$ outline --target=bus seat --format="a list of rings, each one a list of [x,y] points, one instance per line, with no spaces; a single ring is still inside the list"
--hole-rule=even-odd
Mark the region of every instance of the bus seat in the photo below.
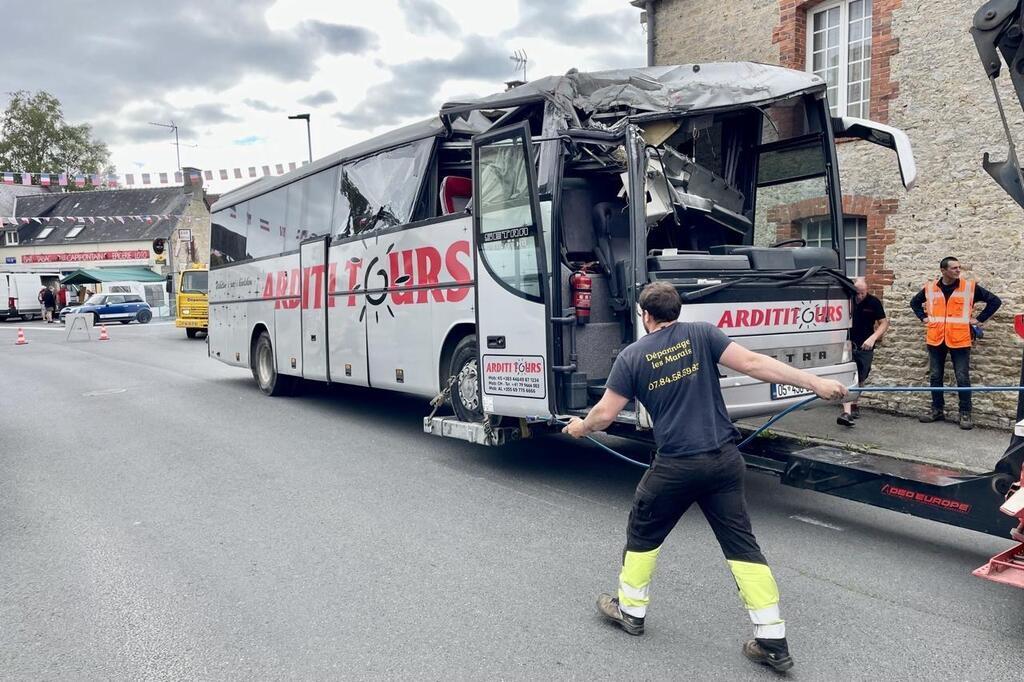
[[[448,215],[464,211],[472,198],[472,179],[459,176],[445,176],[440,183],[440,196],[442,215]]]
[[[593,197],[589,183],[579,178],[563,178],[561,211],[562,217],[562,243],[569,261],[591,261],[598,260],[593,220]]]
[[[631,256],[629,216],[626,203],[622,201],[610,201],[596,203],[593,210],[593,217],[598,251],[602,261],[609,273],[611,295],[616,298],[622,298],[626,289],[625,274],[627,265]]]

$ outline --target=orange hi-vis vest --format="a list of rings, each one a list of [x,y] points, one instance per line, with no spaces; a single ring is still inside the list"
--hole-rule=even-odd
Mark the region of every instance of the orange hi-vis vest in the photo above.
[[[949,348],[966,348],[972,346],[970,324],[974,300],[975,282],[960,278],[958,288],[951,293],[947,301],[936,281],[929,281],[924,287],[926,295],[925,308],[928,320],[926,343],[931,346],[938,346],[944,343]]]

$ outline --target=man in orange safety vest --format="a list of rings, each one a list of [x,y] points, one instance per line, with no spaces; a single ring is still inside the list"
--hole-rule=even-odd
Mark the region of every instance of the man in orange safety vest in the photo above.
[[[974,336],[981,330],[981,325],[997,311],[1001,304],[1000,298],[973,281],[960,277],[961,268],[958,259],[950,256],[942,259],[940,263],[941,278],[927,282],[919,293],[910,302],[911,309],[926,326],[926,340],[929,357],[930,386],[942,388],[946,356],[951,357],[957,386],[970,387],[970,352]],[[959,395],[959,424],[961,429],[973,429],[971,393],[962,391]],[[945,420],[943,391],[932,391],[931,411],[918,419],[925,423]],[[985,309],[975,318],[972,311],[974,303],[985,303]]]

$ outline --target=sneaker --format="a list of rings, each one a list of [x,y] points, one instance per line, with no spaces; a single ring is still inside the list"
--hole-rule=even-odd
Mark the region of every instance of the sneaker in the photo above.
[[[836,424],[847,427],[854,427],[855,425],[852,415],[844,413],[837,417]]]
[[[932,408],[928,414],[919,417],[919,422],[924,423],[930,423],[938,421],[944,421],[944,412],[940,409]]]
[[[603,593],[598,596],[597,606],[600,613],[606,618],[617,624],[627,633],[636,636],[641,636],[644,632],[644,618],[632,616],[621,611],[618,599],[608,594]]]
[[[743,647],[743,654],[750,660],[770,667],[777,672],[786,672],[794,666],[794,661],[788,650],[786,639],[756,639],[747,641]]]
[[[959,416],[959,425],[960,429],[967,430],[973,429],[973,423],[971,413],[962,411]]]

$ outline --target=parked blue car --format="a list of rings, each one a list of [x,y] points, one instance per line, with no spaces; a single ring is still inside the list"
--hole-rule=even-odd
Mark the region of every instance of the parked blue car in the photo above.
[[[150,322],[152,318],[152,311],[150,307],[139,295],[133,294],[96,294],[92,296],[82,305],[65,307],[60,312],[60,323],[65,323],[66,315],[70,313],[92,313],[95,325],[117,321],[128,325],[133,319],[142,324]]]

